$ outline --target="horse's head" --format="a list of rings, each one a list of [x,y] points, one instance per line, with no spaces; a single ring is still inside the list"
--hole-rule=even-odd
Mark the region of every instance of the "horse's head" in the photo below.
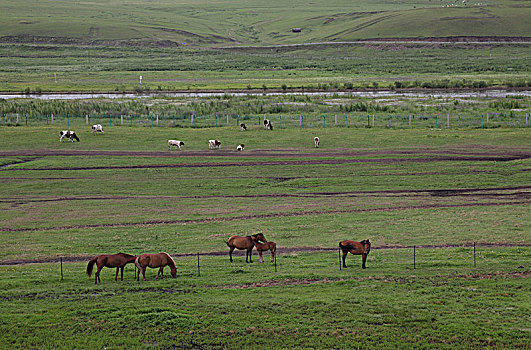
[[[177,273],[177,269],[178,268],[174,267],[170,269],[170,273],[173,278],[176,278]]]
[[[364,251],[365,254],[369,254],[371,246],[371,244],[369,240],[368,239],[366,240],[362,240],[360,243],[362,244]]]
[[[267,241],[264,236],[263,233],[259,233],[251,236],[253,236],[253,237],[256,241],[260,241],[264,243],[267,242]]]

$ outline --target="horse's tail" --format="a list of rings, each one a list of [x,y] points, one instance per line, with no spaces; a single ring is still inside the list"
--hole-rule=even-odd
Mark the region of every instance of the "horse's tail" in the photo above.
[[[136,257],[136,258],[134,262],[135,266],[140,270],[142,270],[142,268],[139,261],[140,256]]]
[[[93,267],[96,262],[98,257],[94,257],[94,258],[90,260],[87,266],[87,267],[86,271],[88,276],[91,277],[92,271],[93,271]]]

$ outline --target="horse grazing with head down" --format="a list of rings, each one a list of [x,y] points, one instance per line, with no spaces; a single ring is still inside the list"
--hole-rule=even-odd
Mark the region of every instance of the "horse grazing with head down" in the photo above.
[[[176,267],[174,262],[170,255],[164,252],[156,254],[142,254],[136,258],[135,263],[138,269],[137,276],[137,281],[139,280],[140,272],[142,272],[144,282],[146,280],[145,276],[145,272],[147,267],[155,268],[159,268],[156,279],[163,278],[163,270],[165,266],[169,266],[171,275],[174,278],[176,278]]]
[[[342,257],[343,267],[346,267],[345,260],[346,257],[349,252],[354,255],[362,255],[362,268],[365,269],[366,267],[366,262],[367,256],[370,252],[371,244],[368,239],[363,241],[359,242],[348,240],[340,241],[339,246],[342,252]]]
[[[90,260],[87,266],[86,272],[90,278],[92,273],[94,264],[98,265],[97,266],[97,270],[95,274],[95,284],[101,283],[100,276],[100,272],[103,267],[107,267],[112,268],[116,267],[115,281],[117,281],[118,272],[121,268],[121,279],[123,282],[123,274],[124,268],[126,264],[135,262],[136,256],[123,253],[118,253],[111,255],[105,254],[97,256]]]
[[[260,262],[263,264],[264,260],[262,256],[262,252],[270,250],[271,252],[271,262],[274,262],[275,260],[276,247],[276,243],[272,241],[268,241],[264,243],[260,243],[257,239],[253,239],[254,244],[256,249],[258,252],[260,258]]]
[[[236,235],[230,237],[227,242],[225,242],[230,249],[229,254],[230,258],[230,262],[233,262],[232,254],[235,249],[246,250],[246,263],[252,263],[252,250],[255,244],[255,242],[259,241],[263,242],[267,242],[267,241],[262,233],[252,235],[243,237]]]

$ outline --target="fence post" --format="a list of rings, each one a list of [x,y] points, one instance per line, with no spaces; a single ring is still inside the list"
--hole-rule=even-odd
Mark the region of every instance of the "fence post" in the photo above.
[[[156,115],[156,124],[158,127],[159,121],[159,115]]]
[[[133,116],[131,113],[130,118],[130,127],[132,127],[132,124]]]
[[[299,126],[302,127],[302,115],[300,115],[299,118]]]
[[[458,114],[458,128],[460,128],[460,114]]]
[[[60,261],[61,273],[61,282],[63,279],[63,266],[62,257],[60,257]]]
[[[197,262],[198,274],[198,278],[200,275],[200,264],[199,251],[197,254]]]
[[[194,118],[193,114],[190,115],[190,120],[192,126],[194,123]]]
[[[18,125],[19,121],[19,115],[17,112],[16,117],[16,125]]]
[[[528,118],[528,113],[526,113],[526,125],[530,126],[529,125]]]
[[[109,114],[109,126],[112,126],[112,114]]]
[[[450,126],[450,120],[449,113],[447,113],[447,128],[451,127]]]
[[[261,123],[261,118],[262,117],[258,116],[258,124],[260,127]]]
[[[67,114],[67,125],[69,128],[69,114]]]
[[[326,115],[324,115],[323,118],[324,118],[324,122],[323,127],[326,128]]]
[[[436,114],[436,121],[435,128],[438,128],[438,114]]]
[[[481,118],[481,123],[483,129],[484,127],[484,116],[482,113]]]
[[[373,113],[372,118],[372,126],[374,129],[375,125],[375,116]]]
[[[476,242],[475,241],[473,246],[474,248],[474,267],[476,267]]]
[[[488,126],[489,122],[489,112],[487,112],[486,115],[486,123]]]
[[[413,113],[412,118],[412,128],[415,128],[415,124],[414,126],[415,120],[415,116]]]
[[[390,114],[390,128],[392,128],[392,114]]]
[[[86,118],[86,125],[89,125],[88,119],[88,115],[87,114],[85,120]]]
[[[348,115],[346,115],[346,127],[348,128],[349,127],[348,120]]]
[[[153,121],[153,117],[151,114],[152,127],[152,129],[154,125]]]
[[[409,128],[411,128],[412,124],[412,116],[413,115],[409,114]]]
[[[121,125],[123,125],[123,115],[119,116],[121,117]]]
[[[193,115],[193,125],[195,128],[196,124],[196,115]]]
[[[53,126],[54,120],[54,116],[52,112],[51,117],[51,123]]]
[[[281,130],[282,126],[282,115],[280,115],[279,123],[279,127]]]
[[[370,128],[370,115],[367,115],[367,127]]]
[[[227,113],[226,118],[226,126],[229,126],[229,116]]]
[[[413,246],[414,252],[414,269],[416,269],[416,247],[415,245]]]
[[[27,114],[25,114],[25,121],[26,127],[28,123],[27,118]]]

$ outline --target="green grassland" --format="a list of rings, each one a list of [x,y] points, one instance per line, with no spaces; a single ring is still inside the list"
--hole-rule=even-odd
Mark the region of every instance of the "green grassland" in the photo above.
[[[529,209],[529,175],[531,147],[528,128],[472,130],[329,128],[266,130],[253,128],[241,133],[237,127],[201,128],[157,128],[108,126],[104,135],[93,136],[90,130],[79,129],[80,143],[58,142],[57,126],[0,127],[0,276],[0,347],[5,348],[135,348],[274,349],[431,348],[435,349],[466,348],[526,349],[530,340],[529,265],[531,261]],[[126,267],[124,281],[113,282],[114,270],[103,269],[101,286],[85,275],[86,263],[93,255],[122,251],[134,254],[165,251],[175,256],[178,278],[155,281],[155,270],[148,270],[146,282],[135,282],[133,266]],[[261,265],[254,251],[254,264],[246,264],[241,253],[230,264],[224,240],[233,234],[248,235],[259,231],[278,245],[277,271],[269,261]],[[374,244],[364,271],[359,256],[348,256],[346,269],[339,270],[337,242],[343,239],[367,239]],[[186,141],[182,151],[168,151],[166,141],[169,137]],[[222,149],[208,151],[207,139],[222,139]],[[247,144],[244,153],[233,150],[239,142]],[[314,135],[321,137],[321,148],[313,148]],[[475,267],[472,243],[477,242]],[[196,266],[199,252],[200,277]],[[417,247],[413,266],[413,245]]]
[[[168,1],[146,2],[137,0],[127,1],[16,1],[11,0],[1,3],[5,19],[0,27],[0,37],[20,38],[29,37],[56,38],[60,41],[72,40],[79,41],[134,40],[151,42],[156,41],[186,42],[195,45],[204,45],[236,43],[255,44],[275,44],[354,40],[362,38],[398,38],[462,36],[527,36],[529,5],[524,1],[487,1],[481,3],[427,0],[386,2],[377,0],[365,1],[328,1],[318,0],[311,3],[300,1],[286,2],[277,0],[264,4],[258,1],[221,1],[213,3],[206,1]],[[301,33],[290,33],[293,27],[303,28]]]
[[[289,89],[310,90],[377,88],[388,88],[398,81],[401,87],[418,88],[448,88],[529,87],[529,4],[524,1],[490,1],[478,4],[449,1],[335,1],[293,2],[275,1],[266,5],[256,1],[186,2],[165,1],[149,2],[134,1],[118,1],[4,1],[0,6],[4,16],[0,28],[0,92],[116,91],[235,90]],[[361,39],[401,39],[446,38],[465,37],[464,42],[357,42]],[[302,33],[291,33],[292,27],[302,27]],[[139,85],[139,75],[143,76],[143,84]],[[478,37],[487,40],[477,44]]]

